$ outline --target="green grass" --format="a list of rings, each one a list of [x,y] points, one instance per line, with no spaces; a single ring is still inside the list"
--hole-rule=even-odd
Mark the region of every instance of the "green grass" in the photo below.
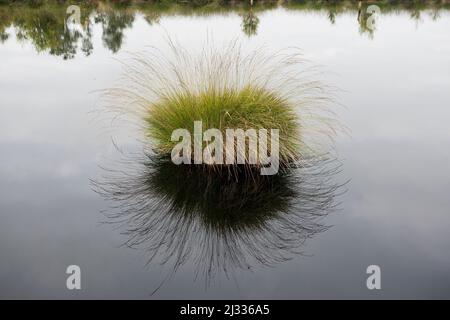
[[[280,129],[280,162],[286,162],[294,161],[299,151],[300,124],[293,105],[275,92],[249,85],[241,89],[228,89],[220,90],[212,88],[199,93],[183,92],[177,92],[149,106],[149,112],[147,119],[149,136],[157,142],[156,147],[159,153],[169,154],[178,142],[171,141],[171,133],[178,128],[188,129],[193,137],[194,131],[194,121],[203,121],[203,131],[212,128],[219,129],[225,138],[225,129],[256,129],[267,129],[269,133],[271,129]]]

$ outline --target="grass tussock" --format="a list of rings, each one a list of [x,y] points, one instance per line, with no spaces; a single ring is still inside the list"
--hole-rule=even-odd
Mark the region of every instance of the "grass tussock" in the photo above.
[[[171,133],[178,128],[185,128],[194,133],[193,120],[202,120],[204,128],[217,128],[225,135],[225,129],[241,129],[245,131],[249,129],[280,129],[281,158],[287,162],[295,159],[299,149],[298,142],[299,131],[298,118],[291,104],[274,92],[249,85],[241,89],[233,88],[222,90],[211,88],[196,94],[189,92],[178,93],[170,97],[166,97],[154,104],[149,110],[149,114],[146,120],[149,126],[149,136],[158,141],[157,148],[159,153],[169,154],[177,142],[170,141]]]
[[[279,129],[279,140],[280,166],[288,166],[296,161],[324,151],[320,149],[333,139],[336,129],[335,115],[327,108],[332,100],[332,90],[317,79],[321,76],[319,70],[304,59],[299,49],[291,48],[275,52],[271,52],[265,48],[247,49],[237,40],[218,47],[210,38],[202,48],[186,48],[169,38],[167,50],[151,47],[145,52],[132,54],[129,60],[123,64],[125,68],[122,80],[117,87],[105,91],[105,97],[109,107],[122,113],[135,113],[143,126],[155,152],[160,155],[168,155],[179,141],[171,141],[172,132],[177,129],[187,129],[194,136],[194,121],[203,121],[203,132],[212,128],[219,129],[225,137],[226,129],[267,129],[269,133],[271,129]]]

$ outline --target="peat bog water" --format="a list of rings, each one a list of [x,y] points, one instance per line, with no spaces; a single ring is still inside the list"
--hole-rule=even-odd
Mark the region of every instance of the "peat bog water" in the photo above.
[[[80,6],[80,20],[66,27],[66,5],[20,6],[0,6],[0,298],[209,298],[238,299],[255,298],[450,298],[450,129],[450,11],[444,6],[433,5],[382,7],[374,30],[368,27],[364,6],[359,14],[357,5],[312,5],[291,3],[287,5],[226,6],[156,6],[148,5],[117,7],[104,5]],[[138,52],[149,46],[163,47],[168,37],[179,40],[187,49],[203,47],[207,36],[218,42],[239,38],[243,45],[268,47],[274,50],[290,47],[300,47],[305,57],[322,68],[324,81],[339,88],[339,105],[334,111],[350,133],[338,135],[335,145],[340,170],[327,172],[337,184],[350,180],[343,193],[330,186],[318,201],[312,194],[318,175],[302,184],[278,180],[278,194],[257,190],[253,204],[265,203],[266,212],[248,210],[256,219],[240,221],[240,230],[250,233],[258,228],[259,219],[274,219],[273,227],[280,227],[271,211],[286,210],[286,204],[275,199],[280,195],[297,203],[289,209],[298,229],[305,222],[309,228],[302,229],[300,254],[292,254],[289,261],[277,261],[276,253],[264,252],[268,232],[247,240],[259,251],[241,252],[231,243],[229,249],[243,257],[263,257],[274,266],[266,269],[263,263],[252,263],[244,268],[237,268],[229,279],[219,272],[205,282],[201,275],[208,267],[188,262],[175,272],[158,257],[147,265],[145,221],[138,220],[134,239],[142,245],[138,251],[121,245],[131,236],[105,223],[110,203],[93,190],[92,181],[105,176],[104,167],[120,158],[117,149],[140,152],[139,130],[122,119],[114,122],[98,105],[99,96],[95,90],[112,87],[121,73],[121,61],[131,52]],[[174,179],[180,172],[162,167],[153,184],[189,215],[189,208],[199,206],[203,213],[213,213],[202,220],[219,233],[235,222],[221,216],[245,188],[225,191],[230,198],[224,198],[214,189],[206,200],[194,192],[205,187],[205,181],[197,180],[179,186]],[[80,265],[82,274],[82,291],[66,290],[66,267],[73,264]],[[366,267],[377,264],[382,269],[382,290],[368,291]],[[323,216],[318,224],[312,224],[305,216],[327,206],[332,199],[339,209]],[[152,222],[165,224],[169,233],[172,228],[165,215],[160,213]],[[200,230],[192,224],[186,231],[186,238]],[[172,237],[173,243],[183,243],[184,238]],[[193,197],[179,198],[183,192],[191,192]],[[200,250],[201,242],[194,244],[192,250]],[[170,275],[155,294],[150,294]]]

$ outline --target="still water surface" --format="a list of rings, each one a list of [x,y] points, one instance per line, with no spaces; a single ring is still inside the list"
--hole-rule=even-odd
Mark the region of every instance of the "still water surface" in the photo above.
[[[412,19],[409,11],[398,11],[381,15],[375,33],[362,32],[354,11],[345,11],[336,16],[333,24],[328,12],[275,8],[258,12],[257,31],[244,33],[241,14],[233,11],[199,15],[175,14],[160,17],[152,24],[145,14],[134,13],[133,18],[120,23],[120,36],[113,29],[108,39],[108,20],[91,24],[88,55],[80,46],[69,54],[55,52],[20,37],[19,27],[11,25],[5,29],[9,36],[0,45],[0,298],[362,298],[450,298],[450,131],[447,126],[450,113],[450,14],[443,10],[436,20],[431,12],[424,11],[418,19]],[[219,40],[240,37],[245,45],[265,45],[275,50],[291,46],[300,47],[307,58],[325,68],[324,80],[342,89],[339,98],[344,107],[335,107],[339,118],[350,130],[350,135],[339,135],[335,146],[342,165],[337,181],[351,180],[346,186],[347,192],[339,197],[340,210],[327,216],[322,222],[333,227],[308,239],[302,248],[304,254],[270,268],[255,267],[250,270],[238,270],[232,280],[218,275],[206,288],[203,280],[194,281],[195,266],[187,263],[151,297],[153,291],[167,275],[167,268],[159,266],[157,261],[146,266],[147,256],[141,251],[119,246],[127,239],[111,226],[99,224],[106,219],[101,212],[109,207],[107,201],[94,192],[90,182],[103,174],[101,166],[118,156],[112,139],[123,148],[140,149],[135,140],[139,132],[120,122],[112,123],[97,110],[98,95],[95,90],[113,86],[121,71],[120,61],[129,52],[139,51],[149,45],[162,46],[167,35],[178,39],[189,48],[202,46],[208,34]],[[82,271],[82,291],[68,291],[65,286],[67,265],[78,264]],[[369,291],[366,287],[366,267],[375,264],[382,269],[382,291]]]

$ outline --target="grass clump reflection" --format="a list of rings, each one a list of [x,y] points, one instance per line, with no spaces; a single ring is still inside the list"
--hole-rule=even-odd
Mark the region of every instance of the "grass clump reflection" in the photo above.
[[[107,177],[94,183],[97,192],[115,204],[107,214],[108,222],[117,224],[127,238],[125,243],[127,247],[143,249],[149,254],[148,263],[155,260],[164,265],[172,265],[172,275],[182,266],[188,263],[195,264],[196,276],[201,276],[208,282],[217,272],[231,275],[238,269],[248,270],[258,265],[271,266],[290,259],[297,254],[302,254],[302,247],[307,240],[328,229],[320,221],[337,207],[336,197],[344,191],[343,185],[334,181],[334,177],[340,170],[340,166],[334,159],[309,160],[290,171],[286,171],[275,176],[261,176],[255,173],[252,180],[244,179],[237,181],[224,172],[219,176],[204,175],[201,166],[176,166],[168,159],[153,155],[147,155],[139,159],[126,159],[118,169],[108,171]],[[237,174],[246,174],[246,169],[240,167]]]

